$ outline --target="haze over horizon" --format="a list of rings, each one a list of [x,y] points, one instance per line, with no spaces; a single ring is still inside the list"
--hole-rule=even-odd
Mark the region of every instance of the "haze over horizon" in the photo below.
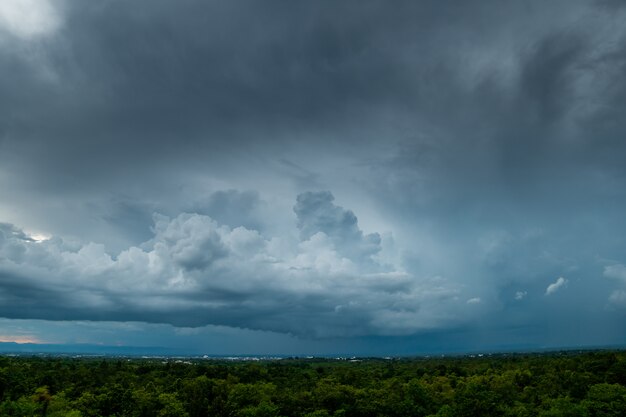
[[[623,345],[626,340],[626,20],[626,3],[612,0],[502,1],[320,1],[316,2],[161,0],[83,2],[78,0],[1,0],[0,11],[0,145],[0,342],[152,346],[175,349],[192,348],[210,354],[328,354],[387,355],[431,352]]]

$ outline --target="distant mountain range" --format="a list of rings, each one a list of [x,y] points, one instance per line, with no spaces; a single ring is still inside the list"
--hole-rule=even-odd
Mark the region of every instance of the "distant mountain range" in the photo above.
[[[142,356],[155,357],[196,357],[232,359],[269,358],[310,357],[306,354],[274,354],[270,355],[264,354],[205,354],[197,351],[151,346],[117,346],[90,344],[48,344],[28,343],[0,342],[0,355],[32,355],[71,356],[75,355],[88,356],[113,356],[136,357]],[[440,356],[458,356],[522,354],[562,353],[572,353],[595,350],[626,350],[626,345],[605,345],[603,346],[568,347],[545,347],[541,348],[533,347],[517,347],[513,349],[509,347],[503,347],[499,349],[486,349],[482,351],[453,351],[423,352],[412,355],[391,355],[395,357],[406,357],[417,356],[421,357]],[[314,357],[339,358],[355,358],[354,354],[344,353],[338,354],[318,354]],[[384,357],[367,355],[365,357]]]

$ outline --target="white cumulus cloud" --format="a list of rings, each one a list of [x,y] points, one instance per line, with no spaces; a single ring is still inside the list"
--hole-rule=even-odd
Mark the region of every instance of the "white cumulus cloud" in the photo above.
[[[514,299],[519,301],[520,300],[524,299],[527,295],[527,291],[517,291],[514,296]]]
[[[545,295],[549,295],[553,294],[558,291],[562,288],[566,286],[568,282],[568,280],[562,277],[559,277],[555,282],[551,284],[546,288]]]
[[[376,235],[364,235],[358,227],[355,214],[332,204],[332,194],[300,195],[295,209],[302,229],[301,237],[268,237],[255,230],[221,224],[208,216],[195,213],[183,213],[173,218],[155,214],[152,239],[139,246],[132,246],[114,256],[106,252],[105,246],[97,243],[69,244],[57,236],[38,243],[13,225],[0,224],[0,315],[15,318],[42,318],[56,320],[111,320],[168,323],[185,328],[213,324],[318,336],[343,336],[363,334],[406,334],[420,330],[443,326],[459,319],[449,312],[454,308],[457,289],[441,280],[418,280],[398,266],[378,264],[372,257],[381,247]],[[476,297],[469,304],[480,302]]]

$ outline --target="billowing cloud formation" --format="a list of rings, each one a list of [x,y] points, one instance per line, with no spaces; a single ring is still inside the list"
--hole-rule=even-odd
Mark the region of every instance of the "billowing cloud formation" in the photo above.
[[[353,213],[332,204],[333,196],[328,192],[300,194],[295,209],[302,237],[297,242],[276,236],[268,239],[255,230],[221,225],[208,216],[194,213],[183,213],[174,218],[158,215],[154,217],[153,238],[139,247],[132,246],[112,258],[101,244],[72,245],[58,238],[37,242],[13,226],[3,224],[0,236],[0,315],[15,318],[80,319],[99,320],[134,320],[169,323],[179,326],[196,326],[215,324],[319,336],[409,333],[448,324],[455,318],[447,317],[442,307],[447,303],[454,303],[455,290],[432,282],[416,280],[403,271],[378,264],[370,257],[380,249],[380,237],[363,234]]]
[[[569,281],[562,277],[559,277],[555,282],[551,284],[546,288],[545,295],[549,295],[553,294],[558,291],[562,288],[567,285],[568,282]]]
[[[294,211],[297,216],[301,239],[309,239],[317,233],[322,233],[332,241],[339,253],[351,259],[366,260],[381,250],[381,239],[378,233],[364,235],[358,226],[356,217],[353,212],[333,204],[334,196],[329,192],[307,192],[298,196]]]

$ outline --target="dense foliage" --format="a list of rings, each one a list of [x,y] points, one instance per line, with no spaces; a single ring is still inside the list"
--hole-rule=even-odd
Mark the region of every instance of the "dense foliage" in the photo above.
[[[182,416],[189,417],[212,416],[403,416],[626,416],[626,352],[587,352],[583,353],[556,353],[548,355],[512,355],[427,359],[361,360],[285,359],[280,361],[234,362],[211,360],[182,361],[157,359],[98,359],[19,357],[0,357],[0,416],[90,417],[95,416]]]

